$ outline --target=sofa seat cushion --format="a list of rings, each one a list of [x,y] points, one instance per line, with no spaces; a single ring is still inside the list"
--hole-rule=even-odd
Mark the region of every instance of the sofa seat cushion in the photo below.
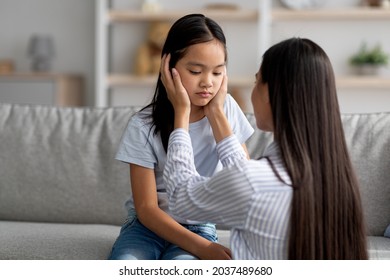
[[[369,255],[370,259],[375,259],[390,260],[390,238],[383,237],[379,236],[369,236],[368,239]]]
[[[59,260],[92,260],[107,259],[109,253],[113,244],[119,233],[121,227],[112,225],[78,224],[35,223],[25,222],[0,221],[0,259],[29,260],[29,259],[44,260],[54,259]]]
[[[383,237],[379,236],[369,236],[368,239],[368,244],[369,258],[374,260],[377,259],[381,259],[390,260],[390,238]],[[230,232],[229,230],[221,229],[217,229],[218,239],[219,243],[227,247],[230,247]]]

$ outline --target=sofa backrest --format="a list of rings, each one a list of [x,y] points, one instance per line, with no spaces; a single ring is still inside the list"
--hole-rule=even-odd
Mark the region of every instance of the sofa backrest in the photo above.
[[[11,220],[45,222],[121,224],[125,216],[124,203],[130,193],[129,174],[128,165],[121,163],[114,159],[117,147],[124,129],[131,115],[135,112],[135,108],[109,108],[105,109],[91,108],[60,108],[40,106],[16,105],[0,104],[0,220]]]
[[[354,166],[359,181],[364,210],[369,234],[372,235],[383,236],[385,229],[390,223],[390,112],[386,113],[356,114],[347,114],[342,116],[346,141],[349,148],[351,159]]]
[[[100,108],[61,108],[37,106],[0,104],[0,220],[18,220],[44,222],[93,223],[120,224],[125,216],[124,203],[130,194],[129,173],[128,165],[114,159],[117,148],[124,129],[131,115],[140,108],[126,107]],[[374,113],[372,114],[346,114],[342,115],[347,144],[360,184],[363,203],[369,234],[374,235],[382,235],[390,220],[390,113]],[[251,158],[258,158],[272,139],[272,134],[256,129],[254,135],[248,140],[247,145]],[[254,116],[250,113],[246,115],[251,124],[256,127]]]

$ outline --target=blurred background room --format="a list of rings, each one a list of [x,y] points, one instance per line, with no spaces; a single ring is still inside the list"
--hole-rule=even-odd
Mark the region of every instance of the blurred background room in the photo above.
[[[38,104],[60,106],[95,106],[99,107],[135,105],[142,106],[149,102],[154,92],[157,77],[157,73],[139,68],[152,62],[139,51],[158,46],[158,37],[164,35],[164,24],[170,24],[184,14],[197,12],[206,14],[221,24],[227,37],[228,55],[229,92],[235,97],[244,111],[251,112],[250,94],[263,52],[274,43],[293,36],[306,37],[318,43],[329,55],[335,70],[340,104],[342,113],[390,111],[390,68],[389,64],[390,44],[390,0],[369,0],[240,0],[200,0],[196,1],[160,0],[0,0],[0,103]],[[160,29],[151,34],[152,23],[158,23]]]

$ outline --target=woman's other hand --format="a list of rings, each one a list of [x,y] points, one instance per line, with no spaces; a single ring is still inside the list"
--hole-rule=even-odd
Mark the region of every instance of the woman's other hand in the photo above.
[[[214,97],[204,108],[204,112],[207,117],[210,117],[212,113],[218,111],[223,113],[223,109],[227,93],[227,86],[228,78],[225,71],[223,75],[223,79],[221,85],[221,86],[217,93]]]

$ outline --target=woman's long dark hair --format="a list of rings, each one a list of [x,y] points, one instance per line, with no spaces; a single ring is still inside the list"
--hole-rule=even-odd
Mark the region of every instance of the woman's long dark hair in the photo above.
[[[215,21],[201,14],[189,14],[179,19],[173,24],[168,33],[165,43],[163,47],[161,57],[165,54],[171,54],[170,64],[170,68],[174,67],[179,60],[185,55],[189,46],[214,40],[214,39],[220,42],[224,46],[225,52],[225,61],[227,58],[226,39],[222,29]],[[152,107],[152,128],[154,128],[154,134],[160,134],[164,149],[167,151],[167,147],[170,134],[173,130],[174,116],[174,110],[172,105],[167,96],[167,93],[165,88],[161,81],[161,74],[160,72],[158,79],[154,95],[151,103],[142,109]]]
[[[308,39],[294,38],[279,42],[264,53],[261,69],[262,82],[268,84],[269,94],[273,117],[275,141],[280,145],[281,153],[294,188],[290,224],[290,233],[288,255],[290,259],[367,259],[366,234],[362,207],[358,184],[347,149],[339,108],[333,70],[329,59],[323,49]]]

